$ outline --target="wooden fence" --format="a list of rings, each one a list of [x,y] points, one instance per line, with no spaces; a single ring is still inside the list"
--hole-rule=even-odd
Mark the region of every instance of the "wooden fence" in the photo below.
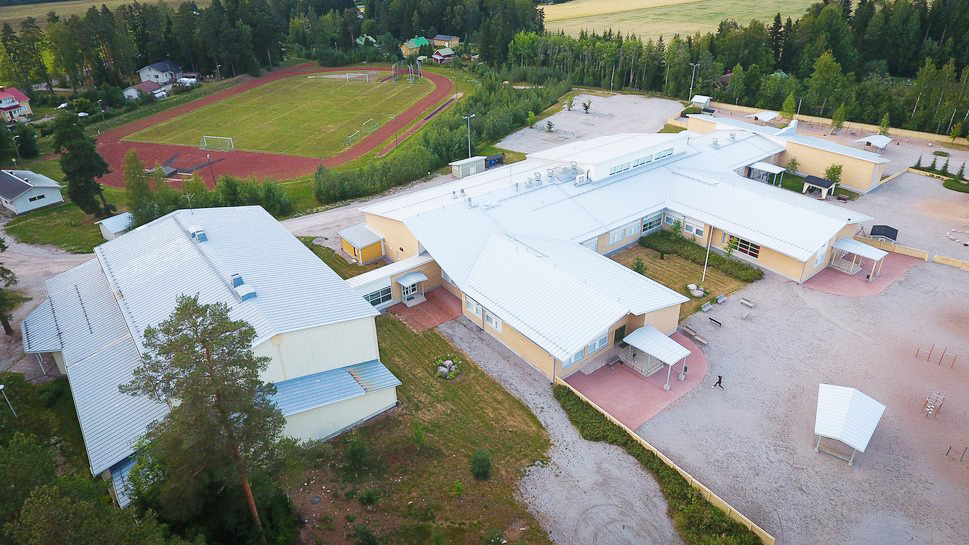
[[[775,538],[737,510],[707,487],[701,483],[657,449],[633,431],[585,396],[571,385],[557,376],[555,382],[568,388],[581,399],[593,407],[628,434],[642,446],[656,455],[667,465],[677,471],[691,486],[700,491],[703,497],[713,505],[720,509],[729,517],[747,528],[756,535],[764,545],[774,545]]]
[[[856,235],[854,238],[871,246],[887,251],[915,257],[927,262],[929,261],[929,253],[923,250],[906,246],[899,245],[892,242],[876,239],[861,235]]]

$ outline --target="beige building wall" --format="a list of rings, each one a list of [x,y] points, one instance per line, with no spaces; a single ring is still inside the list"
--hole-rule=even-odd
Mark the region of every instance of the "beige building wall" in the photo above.
[[[853,238],[854,234],[859,230],[859,224],[848,224],[839,231],[828,243],[826,252],[823,260],[820,265],[816,266],[817,261],[815,257],[805,262],[800,280],[801,284],[806,281],[824,269],[830,264],[834,251],[833,245],[836,240],[844,237]]]
[[[392,387],[379,390],[360,396],[290,415],[286,417],[286,423],[283,431],[284,435],[302,440],[314,440],[325,439],[343,431],[350,427],[385,411],[396,405],[396,388]]]
[[[875,163],[806,146],[792,142],[787,142],[786,150],[780,157],[779,164],[784,165],[792,158],[797,158],[799,164],[798,171],[823,178],[826,169],[833,164],[840,164],[844,167],[840,185],[861,192],[866,192],[879,185],[884,169],[884,163]]]
[[[368,213],[365,217],[365,224],[384,237],[384,252],[389,261],[396,261],[419,254],[420,246],[416,238],[407,228],[403,222]]]
[[[265,356],[271,358],[271,362],[262,374],[261,379],[268,382],[280,382],[306,375],[343,367],[379,358],[375,324],[373,316],[278,334],[254,347],[253,351],[258,356]]]
[[[630,316],[627,328],[627,333],[647,324],[651,325],[666,335],[670,335],[675,332],[678,326],[680,309],[681,305],[677,304],[639,316]]]
[[[393,300],[400,301],[402,296],[401,291],[401,287],[396,280],[405,274],[417,271],[424,273],[429,279],[423,282],[424,293],[442,285],[442,271],[439,265],[435,261],[430,262],[410,270],[391,276],[391,287]]]
[[[691,117],[687,120],[687,129],[696,133],[705,134],[712,132],[716,130],[716,123],[709,121]]]
[[[757,259],[735,250],[733,257],[756,265],[781,275],[792,280],[800,282],[807,264],[787,255],[780,253],[762,245]],[[726,233],[727,237],[724,237],[724,231],[713,227],[709,232],[713,237],[712,246],[724,252],[730,233]]]

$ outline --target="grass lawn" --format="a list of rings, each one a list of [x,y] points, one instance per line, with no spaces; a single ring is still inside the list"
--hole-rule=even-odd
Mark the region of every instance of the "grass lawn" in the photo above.
[[[755,18],[768,24],[779,11],[783,18],[800,16],[815,0],[768,0],[760,2],[751,2],[744,0],[614,0],[607,2],[599,0],[574,0],[561,4],[539,6],[545,12],[545,27],[552,32],[564,31],[574,36],[583,30],[602,32],[610,28],[625,34],[634,33],[644,39],[664,36],[668,39],[677,33],[684,36],[716,30],[721,20],[731,19],[744,24]]]
[[[356,527],[369,527],[383,545],[430,543],[446,543],[450,545],[481,545],[490,529],[501,531],[508,543],[549,544],[549,540],[525,506],[516,499],[517,483],[526,467],[542,459],[550,443],[536,416],[473,363],[459,363],[460,375],[449,381],[435,377],[433,359],[452,352],[466,361],[445,338],[433,330],[417,334],[391,314],[376,318],[381,361],[403,382],[398,389],[399,408],[354,432],[327,443],[312,445],[306,454],[311,468],[303,476],[300,488],[291,492],[301,514],[307,521],[300,540],[305,543],[347,544],[361,542],[349,535]],[[490,451],[493,467],[490,480],[476,481],[469,471],[469,457],[478,447]],[[366,446],[366,468],[356,474],[347,467],[347,449],[350,444]],[[317,504],[311,503],[314,496],[321,497]]]
[[[788,190],[798,193],[802,193],[804,177],[788,172],[785,172],[780,186]],[[837,186],[834,193],[835,196],[843,197],[849,200],[855,200],[859,198],[860,194]],[[819,193],[814,193],[815,197]]]
[[[46,26],[46,14],[51,11],[55,11],[63,20],[73,15],[83,16],[90,7],[100,8],[102,4],[106,6],[114,12],[121,4],[132,4],[131,0],[69,0],[53,2],[27,3],[20,5],[11,5],[0,8],[0,22],[9,23],[13,28],[18,29],[20,21],[28,17],[33,17],[37,20],[37,24],[42,27]],[[210,0],[195,0],[195,4],[199,7],[205,7],[211,4]],[[146,4],[162,3],[162,0],[147,0]]]
[[[663,128],[658,131],[658,133],[678,133],[686,130],[685,128],[670,124],[666,123]]]
[[[377,268],[385,264],[380,262],[363,266],[347,262],[344,258],[340,256],[331,248],[315,244],[311,241],[316,237],[308,236],[297,237],[335,272],[342,278],[347,279]]]
[[[313,157],[324,157],[334,155],[345,147],[347,137],[356,131],[363,135],[363,124],[369,120],[375,120],[374,128],[387,122],[391,115],[399,114],[432,90],[434,84],[423,78],[412,84],[380,84],[376,82],[386,73],[370,74],[370,82],[340,79],[338,74],[293,76],[274,81],[147,128],[129,136],[129,140],[197,146],[204,135],[232,137],[235,149],[280,153]]]
[[[745,286],[745,282],[731,277],[715,269],[708,267],[705,281],[701,284],[708,289],[709,295],[703,298],[694,299],[689,295],[686,285],[693,283],[699,285],[703,272],[702,266],[675,255],[668,254],[661,260],[657,251],[637,245],[635,245],[611,257],[626,266],[631,266],[637,257],[642,258],[647,265],[646,276],[692,299],[682,304],[680,311],[680,321],[700,310],[703,303],[711,301],[718,295],[732,293]]]

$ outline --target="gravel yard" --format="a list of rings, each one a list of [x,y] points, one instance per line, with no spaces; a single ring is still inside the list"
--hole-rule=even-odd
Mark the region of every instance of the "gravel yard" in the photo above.
[[[553,541],[559,545],[593,545],[670,544],[681,543],[668,516],[666,503],[654,479],[637,461],[616,446],[583,440],[553,396],[548,380],[465,317],[438,326],[439,330],[477,362],[480,367],[526,404],[536,415],[549,434],[552,443],[548,464],[530,468],[519,485],[521,496]]]

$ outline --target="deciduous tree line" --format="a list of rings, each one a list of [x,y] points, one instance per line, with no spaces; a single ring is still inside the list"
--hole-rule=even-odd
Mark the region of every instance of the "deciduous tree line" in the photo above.
[[[769,25],[755,20],[743,26],[732,20],[723,20],[716,32],[649,41],[608,31],[602,34],[583,32],[576,38],[560,34],[521,32],[509,43],[508,64],[517,68],[518,77],[541,80],[552,71],[567,76],[576,84],[655,91],[686,99],[692,84],[693,92],[711,95],[722,101],[779,110],[792,94],[801,113],[831,117],[843,103],[847,120],[879,124],[887,113],[892,126],[949,134],[958,122],[969,125],[969,12],[969,0],[862,0],[855,5],[849,0],[828,0],[812,5],[798,20],[783,20],[778,14]]]

